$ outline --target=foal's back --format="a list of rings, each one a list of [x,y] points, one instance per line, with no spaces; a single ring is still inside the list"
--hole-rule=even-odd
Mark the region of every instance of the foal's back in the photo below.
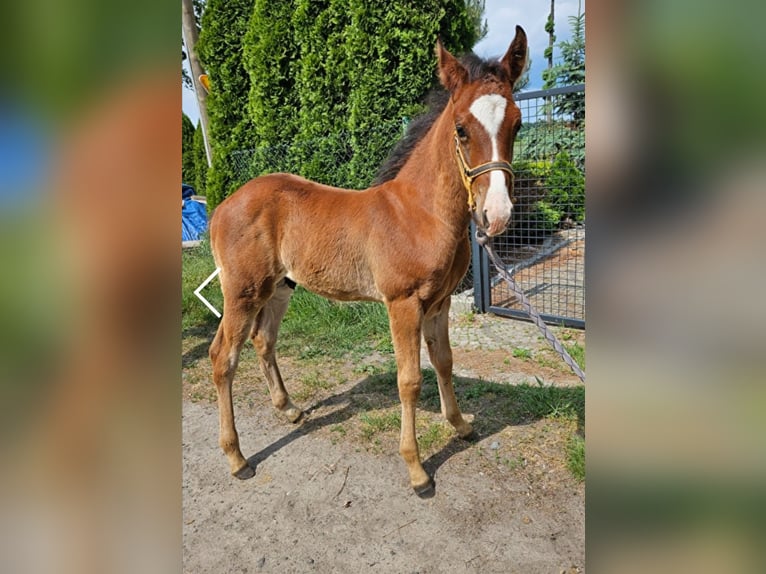
[[[384,276],[399,268],[404,254],[411,250],[411,235],[404,231],[413,214],[413,208],[401,201],[397,184],[392,182],[362,191],[347,190],[324,185],[290,174],[270,174],[250,181],[219,205],[209,225],[215,259],[224,276],[235,269],[243,281],[259,284],[267,278],[277,281],[286,277],[323,296],[341,300],[383,300],[389,286]]]

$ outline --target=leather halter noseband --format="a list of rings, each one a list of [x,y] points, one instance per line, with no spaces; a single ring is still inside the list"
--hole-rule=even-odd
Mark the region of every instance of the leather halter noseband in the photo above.
[[[511,177],[511,181],[513,181],[513,173],[511,164],[505,161],[493,161],[482,164],[474,168],[469,167],[464,155],[457,131],[455,131],[454,136],[456,152],[456,156],[462,181],[468,193],[468,205],[471,211],[475,211],[476,207],[476,203],[472,189],[473,182],[479,176],[494,170],[499,170],[507,172]]]

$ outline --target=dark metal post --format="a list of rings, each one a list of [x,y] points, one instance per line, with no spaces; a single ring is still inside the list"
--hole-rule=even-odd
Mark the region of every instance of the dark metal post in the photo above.
[[[470,227],[470,233],[472,256],[473,277],[474,299],[474,305],[477,311],[484,314],[488,309],[491,303],[490,298],[490,281],[488,259],[486,252],[480,247],[476,240],[476,230],[475,223],[471,220]]]

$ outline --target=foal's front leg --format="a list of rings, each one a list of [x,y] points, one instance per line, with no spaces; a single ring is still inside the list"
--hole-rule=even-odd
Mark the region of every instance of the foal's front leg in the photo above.
[[[421,465],[415,430],[415,421],[416,407],[421,388],[422,380],[420,365],[420,347],[422,312],[420,301],[414,298],[387,303],[390,325],[397,363],[397,381],[402,410],[401,419],[400,452],[408,468],[411,485],[419,496],[425,496],[433,493],[433,482]]]

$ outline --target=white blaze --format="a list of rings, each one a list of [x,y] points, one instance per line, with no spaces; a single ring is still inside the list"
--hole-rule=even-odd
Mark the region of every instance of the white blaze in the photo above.
[[[489,94],[477,98],[472,104],[469,109],[472,114],[486,130],[490,138],[492,149],[492,161],[500,161],[497,140],[498,131],[504,119],[507,102],[505,98],[497,94]],[[513,206],[510,200],[504,172],[494,169],[490,174],[490,183],[484,204],[484,208],[490,228],[494,228],[499,232],[497,225],[504,227],[510,217]]]

